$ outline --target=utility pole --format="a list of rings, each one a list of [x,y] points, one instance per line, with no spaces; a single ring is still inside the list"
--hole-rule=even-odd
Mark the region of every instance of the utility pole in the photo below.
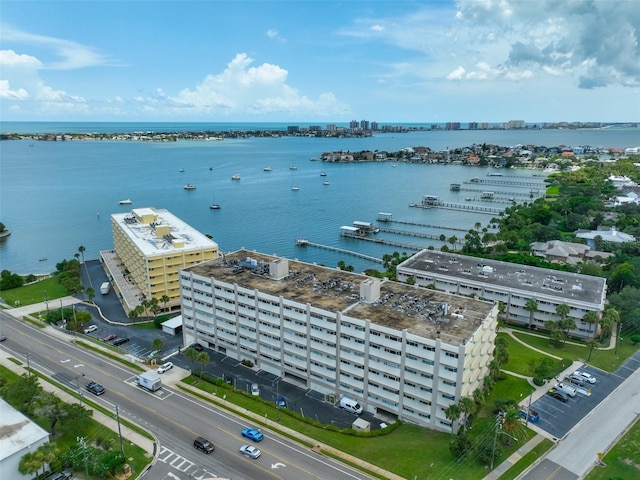
[[[116,412],[116,418],[118,427],[118,431],[120,444],[120,450],[124,458],[124,453],[122,436],[121,431],[121,426],[119,418],[119,412],[118,405],[115,406]]]
[[[85,466],[85,470],[86,476],[87,478],[89,476],[88,469],[88,465],[87,448],[86,441],[85,437],[81,437],[79,436],[78,435],[77,440],[83,449],[83,454]]]
[[[502,425],[503,421],[503,417],[504,413],[500,412],[497,417],[496,419],[495,432],[494,436],[492,454],[491,461],[490,470],[493,470],[494,466],[494,462],[497,443],[498,432]]]

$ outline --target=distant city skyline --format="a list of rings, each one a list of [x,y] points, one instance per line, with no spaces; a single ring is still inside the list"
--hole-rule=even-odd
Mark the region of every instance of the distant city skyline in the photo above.
[[[338,1],[100,1],[32,1],[2,0],[0,31],[0,117],[5,121],[290,122],[336,123],[366,120],[380,124],[423,123],[500,124],[524,118],[527,124],[558,122],[640,122],[640,10],[633,0],[578,0],[563,2],[538,2],[530,0]]]

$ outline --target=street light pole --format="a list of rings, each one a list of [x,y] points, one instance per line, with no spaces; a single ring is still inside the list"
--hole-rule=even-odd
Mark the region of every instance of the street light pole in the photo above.
[[[83,395],[80,389],[78,380],[80,377],[84,377],[86,375],[83,373],[74,378],[76,382],[77,390],[79,396],[79,400],[81,407],[83,404]]]

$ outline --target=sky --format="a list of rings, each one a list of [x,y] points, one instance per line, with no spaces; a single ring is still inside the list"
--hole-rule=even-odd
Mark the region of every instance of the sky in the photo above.
[[[0,5],[0,121],[287,122],[337,123],[363,119],[384,123],[499,122],[522,120],[529,122],[640,122],[640,8],[637,0],[515,0],[361,1],[357,0],[175,1],[153,0],[119,1],[1,0]]]

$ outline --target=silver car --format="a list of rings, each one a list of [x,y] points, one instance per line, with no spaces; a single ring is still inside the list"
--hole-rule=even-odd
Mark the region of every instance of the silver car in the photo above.
[[[249,458],[256,459],[261,456],[261,451],[255,447],[250,445],[244,445],[240,447],[240,453],[249,457]]]
[[[571,397],[575,397],[577,392],[575,388],[563,383],[559,383],[555,385],[556,390],[560,391]]]

